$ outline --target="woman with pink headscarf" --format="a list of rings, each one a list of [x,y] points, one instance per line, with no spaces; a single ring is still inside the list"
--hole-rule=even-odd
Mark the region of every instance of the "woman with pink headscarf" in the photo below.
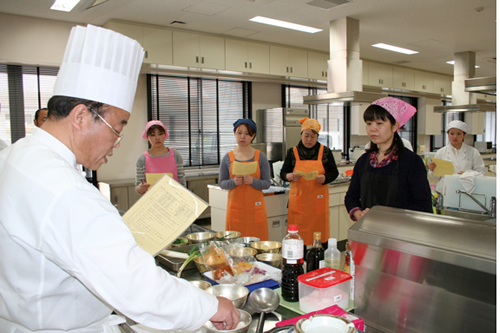
[[[136,191],[141,194],[144,194],[152,184],[147,183],[146,174],[167,174],[186,187],[186,182],[184,176],[183,158],[178,151],[164,145],[165,140],[170,136],[163,122],[156,120],[147,122],[142,137],[148,140],[150,148],[138,157],[136,164]]]
[[[415,114],[416,110],[413,106],[401,100],[390,97],[385,97],[374,102],[366,110],[363,117],[366,124],[366,129],[371,141],[370,149],[357,160],[345,199],[345,205],[351,217],[355,221],[359,220],[372,207],[378,205],[432,213],[431,193],[425,166],[421,158],[411,151],[405,148],[397,131]]]

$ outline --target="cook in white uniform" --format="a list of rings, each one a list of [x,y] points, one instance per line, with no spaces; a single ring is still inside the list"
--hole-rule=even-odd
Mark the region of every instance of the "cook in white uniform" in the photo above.
[[[465,136],[468,131],[466,122],[458,120],[453,120],[448,125],[446,129],[450,143],[437,151],[434,157],[440,159],[451,161],[455,169],[455,173],[460,174],[464,173],[465,171],[472,170],[480,172],[486,176],[486,171],[484,162],[478,150],[470,146],[466,145],[463,141]],[[429,174],[435,178],[439,179],[435,189],[442,192],[444,180],[443,177],[435,177],[433,173],[436,165],[433,161],[429,165]]]
[[[54,96],[50,99],[48,120],[30,136],[19,141],[0,152],[0,299],[0,333],[47,332],[72,332],[85,333],[120,332],[110,315],[114,309],[135,321],[155,329],[197,329],[210,319],[219,328],[234,328],[239,320],[239,312],[228,299],[215,297],[181,279],[171,276],[156,265],[153,257],[137,246],[133,236],[113,205],[75,169],[78,162],[96,171],[119,146],[123,130],[130,116],[144,51],[136,41],[112,31],[90,26],[72,28],[69,41],[54,89]]]

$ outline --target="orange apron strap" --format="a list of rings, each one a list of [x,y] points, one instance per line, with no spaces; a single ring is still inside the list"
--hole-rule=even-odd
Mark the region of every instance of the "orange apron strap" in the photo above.
[[[322,162],[324,147],[324,145],[320,144],[320,148],[318,154],[318,159],[316,159],[320,162]]]

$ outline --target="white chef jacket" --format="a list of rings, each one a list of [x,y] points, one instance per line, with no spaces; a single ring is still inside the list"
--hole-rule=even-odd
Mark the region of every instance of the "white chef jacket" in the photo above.
[[[442,148],[437,151],[434,157],[440,159],[451,161],[455,169],[455,173],[459,173],[457,172],[472,170],[480,172],[484,175],[486,175],[486,171],[484,161],[480,154],[478,150],[463,143],[461,147],[458,151],[458,154],[455,153],[456,149],[449,144]],[[439,179],[435,190],[441,192],[443,189],[443,185],[444,181],[443,177],[435,177],[432,171],[429,171],[429,174],[435,178]]]
[[[7,143],[1,139],[0,140],[0,151],[8,147]]]
[[[137,245],[129,229],[111,203],[76,170],[76,157],[66,146],[42,129],[38,129],[32,136],[22,139],[0,152],[0,279],[0,332],[30,332],[40,330],[44,332],[73,332],[102,333],[113,308],[135,321],[157,329],[198,329],[217,312],[218,303],[216,298],[186,281],[172,276],[155,265],[154,258]]]

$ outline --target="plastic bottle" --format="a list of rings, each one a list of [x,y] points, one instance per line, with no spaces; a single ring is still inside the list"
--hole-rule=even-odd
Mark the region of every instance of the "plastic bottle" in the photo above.
[[[325,252],[324,255],[325,267],[328,267],[340,270],[340,252],[337,248],[337,240],[334,238],[330,238],[328,241],[328,248]]]
[[[281,287],[282,296],[285,301],[292,302],[299,302],[299,297],[298,282],[297,277],[304,274],[303,264],[304,260],[304,244],[303,240],[298,233],[298,229],[297,225],[288,225],[288,235],[283,239],[282,246],[282,257],[283,263]]]
[[[307,267],[307,273],[317,269],[325,267],[324,260],[324,250],[321,243],[321,232],[313,232],[313,243],[312,248],[308,250],[306,257]]]

